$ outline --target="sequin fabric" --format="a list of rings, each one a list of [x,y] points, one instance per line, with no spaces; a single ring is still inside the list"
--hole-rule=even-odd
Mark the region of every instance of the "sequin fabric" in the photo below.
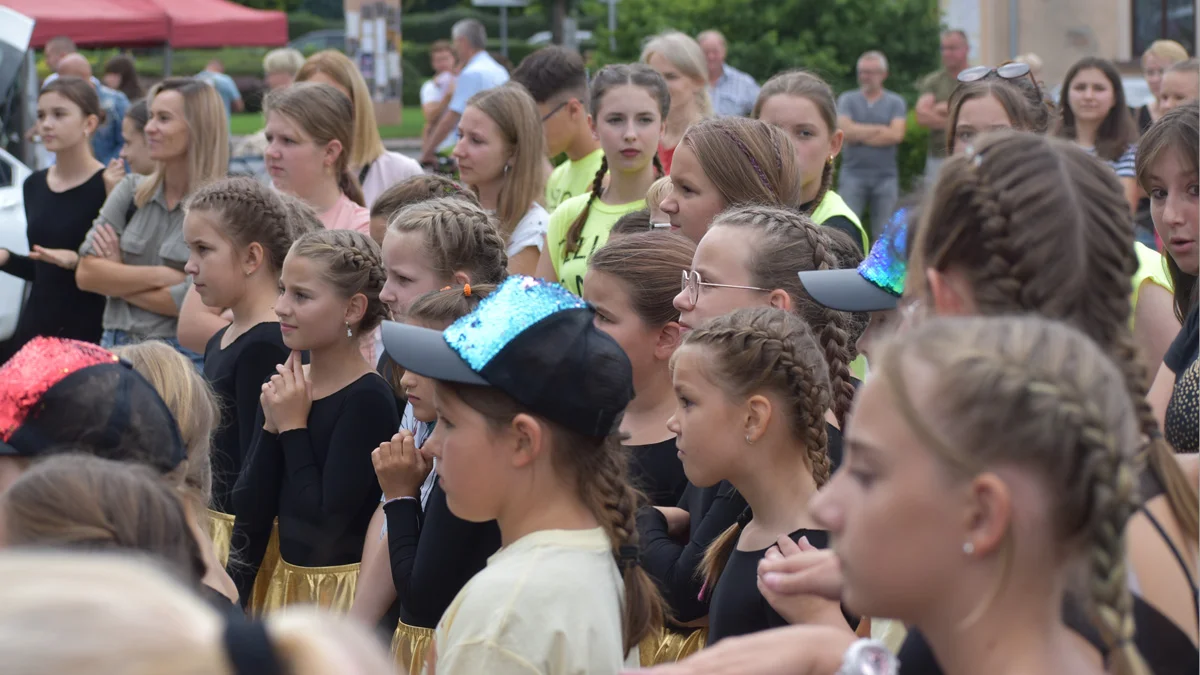
[[[25,420],[29,413],[48,390],[69,375],[85,368],[104,363],[118,363],[118,357],[94,344],[65,339],[37,337],[29,342],[0,369],[0,440],[8,441]]]
[[[564,310],[586,308],[588,304],[558,284],[523,276],[511,276],[481,302],[475,311],[459,319],[444,331],[443,339],[478,374],[498,353],[523,331],[549,316]]]
[[[909,209],[900,209],[894,215],[884,233],[871,248],[869,254],[857,268],[861,277],[898,298],[903,294],[907,263],[906,249],[907,241],[907,225],[909,217]]]

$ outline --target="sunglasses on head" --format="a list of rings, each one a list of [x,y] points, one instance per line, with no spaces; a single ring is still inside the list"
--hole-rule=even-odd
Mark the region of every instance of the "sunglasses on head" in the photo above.
[[[957,75],[957,80],[963,84],[980,80],[992,73],[1003,79],[1018,79],[1028,75],[1032,83],[1033,79],[1029,64],[1018,62],[1009,62],[994,68],[986,66],[977,66],[963,70]]]

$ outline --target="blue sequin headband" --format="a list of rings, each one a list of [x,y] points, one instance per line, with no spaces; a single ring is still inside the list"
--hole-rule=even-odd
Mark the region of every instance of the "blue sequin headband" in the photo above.
[[[907,257],[906,252],[909,209],[903,208],[895,212],[884,233],[871,248],[868,255],[856,269],[862,278],[897,298],[902,296],[907,268]]]

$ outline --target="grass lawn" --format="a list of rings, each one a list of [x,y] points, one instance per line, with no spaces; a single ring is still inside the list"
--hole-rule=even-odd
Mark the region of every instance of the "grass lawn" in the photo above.
[[[419,107],[405,107],[403,111],[402,123],[398,125],[379,126],[380,136],[385,139],[400,138],[420,138],[423,122],[423,118]],[[252,134],[263,128],[264,122],[262,115],[258,113],[234,113],[231,122],[231,133],[235,136],[244,136]]]

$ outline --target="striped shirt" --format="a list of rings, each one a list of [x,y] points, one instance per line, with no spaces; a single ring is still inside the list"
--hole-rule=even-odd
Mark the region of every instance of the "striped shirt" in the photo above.
[[[731,115],[748,116],[752,111],[760,89],[753,77],[726,64],[723,68],[723,73],[716,83],[710,86],[709,93],[715,115]]]
[[[1137,146],[1138,145],[1134,144],[1129,146],[1125,152],[1116,160],[1101,159],[1111,167],[1119,178],[1133,178],[1136,176],[1135,165]],[[1094,147],[1084,147],[1086,151],[1095,156],[1096,154]]]

